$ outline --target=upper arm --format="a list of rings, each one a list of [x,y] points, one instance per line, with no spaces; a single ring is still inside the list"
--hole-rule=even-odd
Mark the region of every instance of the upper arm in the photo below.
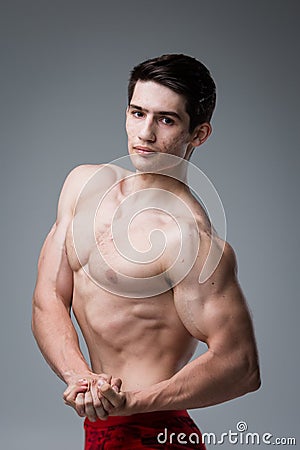
[[[38,263],[38,271],[36,285],[33,298],[34,306],[43,307],[50,305],[53,300],[61,300],[69,310],[71,305],[73,290],[73,274],[68,262],[65,244],[67,231],[73,216],[74,207],[83,182],[86,177],[91,170],[89,166],[80,166],[72,170],[66,179],[61,192],[58,204],[57,216],[56,221],[48,234],[42,247]]]
[[[65,249],[64,239],[66,231],[66,221],[62,221],[54,224],[44,242],[40,255],[38,265],[38,271],[36,285],[33,298],[35,306],[45,306],[53,300],[58,298],[63,301],[66,307],[70,307],[72,298],[73,282],[72,272],[69,266]]]
[[[208,347],[215,355],[232,358],[233,355],[253,361],[257,359],[256,347],[251,317],[244,296],[237,279],[237,266],[234,252],[230,245],[217,238],[209,239],[205,234],[202,238],[198,256],[195,263],[184,280],[174,287],[174,302],[179,315],[184,325],[194,337],[206,343]],[[210,254],[210,258],[215,259],[214,255],[220,255],[215,268],[204,282],[201,282],[200,274],[209,253],[208,248],[211,244],[216,250]],[[214,261],[208,261],[208,266],[213,262],[212,267],[214,267]]]

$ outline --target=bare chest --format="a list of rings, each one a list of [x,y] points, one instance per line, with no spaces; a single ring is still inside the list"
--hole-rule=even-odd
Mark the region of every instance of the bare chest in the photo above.
[[[170,287],[162,268],[162,259],[166,244],[165,225],[163,220],[151,211],[146,211],[135,213],[129,205],[121,205],[116,196],[111,195],[96,210],[94,205],[79,205],[68,231],[66,241],[67,252],[70,265],[74,272],[83,271],[90,281],[109,292],[124,297],[151,297],[167,291]]]

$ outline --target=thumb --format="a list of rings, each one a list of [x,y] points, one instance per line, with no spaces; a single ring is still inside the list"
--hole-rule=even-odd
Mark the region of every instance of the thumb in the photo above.
[[[116,391],[116,392],[120,392],[121,387],[122,383],[122,380],[119,378],[112,378],[111,385],[112,385],[112,389]]]

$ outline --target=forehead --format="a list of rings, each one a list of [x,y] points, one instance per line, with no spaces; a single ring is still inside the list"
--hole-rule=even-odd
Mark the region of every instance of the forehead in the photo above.
[[[175,92],[167,87],[155,82],[151,81],[142,81],[138,80],[135,86],[132,98],[130,103],[134,104],[139,106],[150,111],[173,111],[183,115],[187,115],[186,110],[186,103],[185,98],[181,95]]]

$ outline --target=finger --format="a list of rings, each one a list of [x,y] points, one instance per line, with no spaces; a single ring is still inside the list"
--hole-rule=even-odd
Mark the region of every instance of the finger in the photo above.
[[[85,394],[83,393],[79,393],[76,398],[75,403],[75,408],[77,413],[80,417],[84,417],[85,415]]]
[[[116,392],[120,392],[121,387],[122,383],[122,380],[119,378],[112,378],[111,383],[110,383],[112,387],[112,389]]]
[[[84,404],[85,410],[85,414],[88,418],[89,420],[93,422],[97,420],[97,415],[93,405],[93,400],[92,395],[90,391],[88,391],[85,393]]]
[[[101,401],[104,411],[106,411],[107,417],[106,415],[105,420],[107,419],[109,415],[113,415],[115,408],[106,398],[101,395],[100,391],[99,390],[99,394],[101,397]]]
[[[74,407],[76,398],[79,393],[85,393],[88,388],[88,386],[80,385],[74,385],[72,386],[71,386],[64,392],[63,397],[65,403],[70,406]]]
[[[87,388],[89,383],[87,379],[80,379],[75,383],[68,386],[65,391],[64,394],[67,396],[72,392],[75,387],[85,387]]]
[[[108,375],[104,373],[100,374],[99,375],[99,379],[103,379],[106,382],[110,384],[111,384],[112,376],[110,375]]]
[[[97,383],[93,383],[90,390],[93,402],[93,404],[97,417],[102,420],[106,420],[108,416],[108,414],[104,407],[103,406],[101,396],[99,398]]]
[[[107,383],[106,383],[99,387],[99,388],[102,395],[107,400],[115,407],[119,407],[120,406],[124,403],[125,399],[124,395],[121,394],[115,391],[112,387],[112,386]]]

